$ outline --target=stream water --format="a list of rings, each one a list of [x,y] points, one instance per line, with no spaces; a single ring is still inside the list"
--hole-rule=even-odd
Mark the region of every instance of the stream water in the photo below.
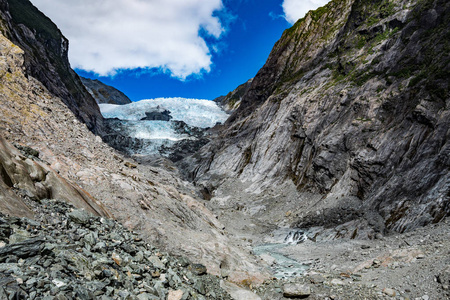
[[[297,276],[302,274],[309,268],[309,264],[302,263],[290,258],[282,253],[281,250],[287,246],[300,243],[306,240],[306,235],[300,230],[294,229],[280,229],[274,232],[272,237],[268,239],[269,243],[256,246],[253,248],[254,254],[265,258],[266,262],[268,260],[273,261],[271,268],[275,277],[280,279]]]

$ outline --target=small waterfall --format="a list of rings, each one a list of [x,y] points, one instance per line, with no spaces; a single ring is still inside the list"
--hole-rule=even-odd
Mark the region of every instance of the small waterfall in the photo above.
[[[307,237],[305,232],[300,230],[296,230],[294,231],[290,231],[286,237],[285,236],[284,242],[285,244],[294,245],[298,244],[307,240]]]

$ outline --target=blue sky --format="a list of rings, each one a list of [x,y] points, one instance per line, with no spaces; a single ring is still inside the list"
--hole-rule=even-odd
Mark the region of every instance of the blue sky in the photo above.
[[[93,2],[89,0],[68,1],[52,0],[31,0],[35,5],[54,21],[70,41],[69,56],[72,66],[82,76],[97,79],[122,91],[133,101],[144,99],[163,97],[179,97],[203,99],[211,99],[227,93],[254,76],[263,65],[276,41],[280,38],[283,31],[309,10],[324,5],[327,0],[133,0],[114,0]]]

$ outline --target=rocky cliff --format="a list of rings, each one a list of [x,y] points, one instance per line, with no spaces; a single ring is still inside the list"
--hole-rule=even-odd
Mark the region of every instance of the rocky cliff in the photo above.
[[[91,95],[96,101],[99,104],[103,103],[112,104],[122,105],[126,104],[131,103],[131,100],[122,92],[111,86],[107,85],[102,82],[98,80],[93,80],[88,78],[80,77],[83,84]]]
[[[292,271],[291,259],[285,271],[292,275],[285,286],[281,280],[272,281],[256,289],[260,297],[223,282],[235,299],[283,299],[283,294],[296,297],[356,299],[360,298],[383,299],[388,295],[442,299],[448,296],[449,277],[448,262],[448,220],[441,222],[449,213],[449,49],[449,3],[442,0],[373,0],[335,0],[308,15],[286,31],[255,78],[228,95],[229,105],[239,98],[240,105],[225,125],[216,126],[208,136],[212,141],[192,157],[179,163],[198,186],[183,180],[173,164],[162,158],[149,164],[142,157],[139,163],[109,147],[88,129],[103,130],[100,116],[93,101],[66,63],[67,43],[53,24],[25,0],[9,1],[0,0],[0,228],[0,278],[9,286],[0,288],[1,297],[15,298],[48,295],[88,298],[103,295],[117,297],[189,297],[207,299],[228,297],[219,287],[217,278],[204,281],[204,271],[251,288],[269,277],[265,264],[283,269],[283,260],[289,257],[310,267],[312,271],[304,276]],[[283,240],[287,232],[302,237],[305,242],[259,257],[250,254],[251,246]],[[177,260],[142,242],[140,238],[177,255],[188,256],[193,263],[189,270],[184,258]],[[139,231],[139,238],[106,218],[91,217],[82,210],[103,216],[112,216],[128,228]],[[382,236],[389,231],[406,231],[429,223],[439,223],[404,235]]]
[[[53,101],[52,97],[38,81],[31,77],[27,78],[23,71],[24,61],[24,52],[17,46],[12,43],[0,33],[0,51],[1,55],[0,66],[0,118],[1,122],[0,129],[0,206],[3,212],[18,216],[32,217],[32,213],[22,200],[23,196],[37,201],[49,198],[63,199],[97,215],[108,216],[108,211],[97,201],[79,186],[66,180],[53,168],[43,160],[38,150],[34,149],[38,144],[45,141],[58,126],[52,123],[52,117],[56,119],[54,123],[64,122],[64,115],[58,116],[58,108],[54,107],[50,108]],[[14,142],[20,143],[13,146]],[[56,136],[51,138],[59,139]]]
[[[183,166],[196,183],[210,190],[218,203],[237,201],[244,211],[273,223],[308,228],[319,226],[338,228],[331,237],[373,238],[377,232],[397,231],[402,232],[430,223],[439,222],[450,213],[449,72],[450,2],[441,0],[407,1],[395,0],[387,1],[333,0],[325,6],[309,13],[284,33],[273,49],[265,65],[257,74],[248,90],[243,96],[240,106],[214,140],[192,158],[185,160]],[[243,190],[244,196],[230,196],[230,188]]]
[[[68,49],[69,43],[54,23],[43,14],[27,0],[0,0],[0,32],[24,51],[24,67],[26,75],[37,79],[53,94],[61,98],[68,107],[72,110],[79,120],[87,124],[90,130],[101,133],[103,129],[102,117],[95,101],[86,90],[77,74],[71,68],[68,59]]]
[[[247,92],[251,86],[253,79],[251,79],[246,82],[240,85],[234,90],[228,93],[227,95],[218,97],[219,98],[214,99],[214,101],[218,103],[222,108],[222,109],[228,113],[231,113],[237,110],[241,104],[242,98]]]

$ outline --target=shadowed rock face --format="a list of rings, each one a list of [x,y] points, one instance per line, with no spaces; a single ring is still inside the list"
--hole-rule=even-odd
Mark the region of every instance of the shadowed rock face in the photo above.
[[[450,4],[446,1],[372,1],[335,0],[318,10],[310,13],[285,32],[272,51],[264,67],[260,70],[242,99],[241,105],[218,136],[193,157],[184,161],[183,166],[197,183],[209,187],[218,188],[229,178],[236,178],[249,186],[248,191],[261,192],[287,183],[295,185],[299,193],[296,199],[298,210],[289,220],[290,224],[300,227],[321,225],[334,226],[357,219],[363,221],[376,231],[392,230],[401,232],[430,223],[438,222],[450,214],[449,195],[450,186],[449,101],[449,51],[448,47]],[[301,195],[307,192],[314,194],[318,200],[309,202]],[[360,236],[353,226],[345,236]]]
[[[173,117],[172,118],[171,113],[169,110],[157,109],[158,110],[147,112],[145,112],[146,116],[140,120],[153,120],[166,121],[170,121]]]
[[[61,98],[68,107],[77,117],[81,121],[87,124],[89,129],[97,133],[103,133],[102,117],[95,101],[86,90],[77,74],[71,68],[68,59],[68,41],[52,21],[43,14],[27,0],[0,0],[0,31],[10,40],[24,51],[24,66],[26,74],[37,79],[54,95]]]
[[[126,104],[131,103],[131,100],[122,92],[111,86],[107,85],[102,82],[98,80],[92,80],[84,77],[80,77],[83,84],[98,104],[102,104],[102,103],[122,105]]]

